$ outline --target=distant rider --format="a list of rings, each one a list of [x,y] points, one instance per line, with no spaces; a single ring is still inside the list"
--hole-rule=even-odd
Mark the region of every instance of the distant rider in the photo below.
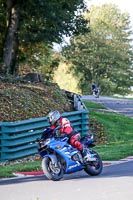
[[[97,85],[96,84],[92,84],[92,89],[93,95],[97,95],[95,94],[99,93],[99,90]]]

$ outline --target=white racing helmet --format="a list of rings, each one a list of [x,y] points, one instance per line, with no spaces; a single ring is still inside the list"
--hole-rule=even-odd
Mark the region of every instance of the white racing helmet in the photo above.
[[[48,119],[51,125],[52,124],[53,125],[54,124],[58,121],[61,116],[59,111],[55,110],[50,112],[49,111],[48,118]]]

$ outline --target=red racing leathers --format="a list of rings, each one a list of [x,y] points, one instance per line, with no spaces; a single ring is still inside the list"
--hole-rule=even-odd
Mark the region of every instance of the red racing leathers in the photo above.
[[[83,148],[82,144],[80,143],[79,138],[80,134],[75,132],[75,134],[73,128],[71,126],[70,121],[66,118],[62,118],[62,117],[55,123],[57,124],[51,125],[52,130],[53,129],[60,125],[61,127],[61,129],[59,131],[60,134],[66,133],[69,138],[69,144],[70,144],[74,147],[81,151]]]

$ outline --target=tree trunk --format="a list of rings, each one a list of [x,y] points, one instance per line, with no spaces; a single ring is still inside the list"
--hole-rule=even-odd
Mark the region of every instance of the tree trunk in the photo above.
[[[20,9],[20,5],[18,0],[6,0],[7,7],[8,11],[8,24],[7,31],[5,39],[5,42],[3,50],[3,60],[2,73],[5,75],[10,74],[14,75],[16,73],[17,69],[17,65],[16,61],[18,49],[18,29],[19,23]]]

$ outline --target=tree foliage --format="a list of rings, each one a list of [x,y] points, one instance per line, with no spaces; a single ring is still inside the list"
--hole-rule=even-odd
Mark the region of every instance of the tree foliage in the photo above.
[[[64,54],[68,60],[72,62],[72,67],[71,69],[74,74],[79,77],[79,85],[83,92],[83,93],[87,93],[91,92],[91,84],[94,82],[98,84],[102,94],[110,94],[114,93],[123,94],[128,92],[133,84],[133,60],[132,37],[131,39],[132,33],[130,25],[130,18],[128,13],[123,13],[119,10],[117,6],[112,4],[106,4],[100,7],[98,6],[92,6],[90,9],[90,13],[85,16],[90,19],[90,33],[84,35],[74,36],[71,38],[71,42],[70,46],[64,48]]]
[[[87,29],[85,28],[86,20],[83,18],[81,13],[85,10],[85,5],[83,0],[30,0],[24,1],[26,0],[0,0],[0,4],[1,6],[0,11],[3,11],[0,15],[0,29],[5,30],[1,33],[0,46],[0,53],[2,63],[1,67],[0,72],[6,74],[15,74],[18,70],[18,61],[20,62],[25,59],[29,58],[30,53],[34,51],[38,44],[43,43],[48,46],[52,46],[52,42],[56,42],[58,43],[62,41],[62,36],[65,35],[78,34],[79,31],[86,31]],[[24,54],[27,49],[31,50],[27,56],[27,58]]]

